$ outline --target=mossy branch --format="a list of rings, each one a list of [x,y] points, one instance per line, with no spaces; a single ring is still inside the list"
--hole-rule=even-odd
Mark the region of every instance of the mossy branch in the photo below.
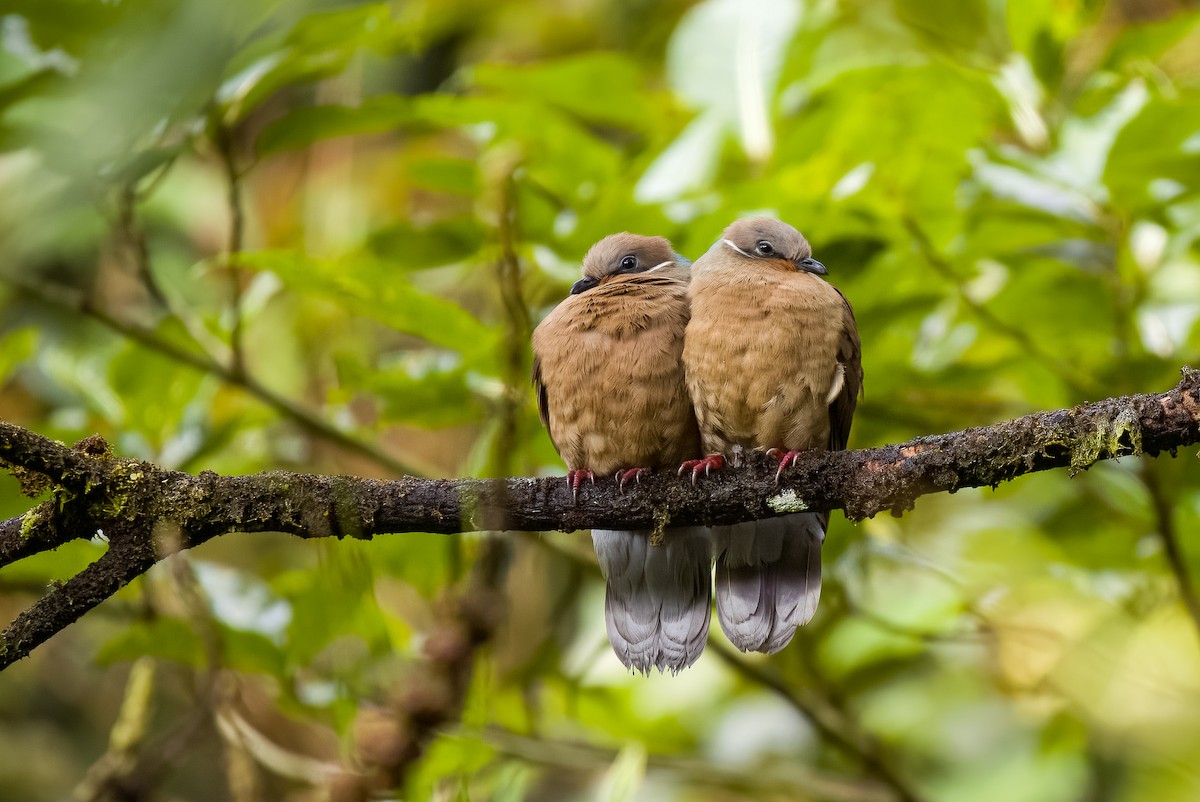
[[[20,517],[0,522],[0,566],[102,530],[111,543],[105,556],[25,611],[0,635],[0,669],[14,662],[138,576],[167,553],[157,546],[162,532],[169,530],[185,548],[229,532],[285,532],[304,537],[357,537],[406,532],[450,533],[495,529],[571,531],[590,527],[652,529],[663,519],[675,526],[731,523],[806,510],[843,509],[851,519],[863,519],[885,510],[899,515],[924,494],[967,487],[992,486],[1028,473],[1057,468],[1079,471],[1102,459],[1170,451],[1200,442],[1200,372],[1184,368],[1182,381],[1170,392],[1113,398],[1074,408],[1033,414],[1008,422],[877,448],[805,455],[777,486],[773,461],[755,456],[743,470],[728,470],[701,481],[698,487],[669,473],[651,476],[622,496],[611,479],[586,486],[576,503],[562,478],[380,480],[270,472],[246,476],[190,475],[111,455],[98,437],[69,448],[12,424],[0,422],[0,461],[19,475],[31,495],[50,487],[55,496]],[[28,481],[31,473],[45,481]]]

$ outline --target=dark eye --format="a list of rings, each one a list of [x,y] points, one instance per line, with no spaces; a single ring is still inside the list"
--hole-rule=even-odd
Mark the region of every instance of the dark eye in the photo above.
[[[774,252],[773,246],[768,242],[764,240],[757,243],[756,248],[757,253],[764,256],[771,256]]]
[[[631,270],[637,267],[637,260],[635,256],[631,255],[626,255],[621,260],[620,265],[623,270]]]

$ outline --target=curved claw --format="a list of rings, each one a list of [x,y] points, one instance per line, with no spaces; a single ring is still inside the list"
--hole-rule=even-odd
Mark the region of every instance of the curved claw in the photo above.
[[[767,451],[768,456],[776,458],[780,460],[780,464],[775,477],[775,482],[777,485],[780,483],[783,473],[789,466],[794,465],[802,452],[795,450],[789,450],[785,452],[781,449],[773,448]]]
[[[690,469],[692,473],[692,484],[695,486],[701,471],[706,477],[710,474],[712,470],[721,470],[727,462],[722,454],[712,454],[700,459],[683,461],[677,475],[682,476],[684,472]]]
[[[633,468],[625,471],[618,471],[614,477],[618,483],[619,492],[623,493],[626,486],[630,481],[634,481],[640,485],[641,476],[648,473],[648,469],[642,468]]]
[[[577,503],[580,486],[585,479],[590,481],[594,486],[595,480],[593,472],[587,469],[580,469],[576,470],[569,470],[567,473],[567,482],[572,491],[574,501]]]

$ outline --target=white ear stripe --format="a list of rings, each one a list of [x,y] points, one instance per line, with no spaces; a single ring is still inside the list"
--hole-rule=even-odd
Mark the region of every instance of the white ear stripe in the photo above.
[[[736,252],[748,258],[753,258],[751,254],[747,253],[741,249],[728,239],[724,239],[721,241]]]
[[[671,265],[675,264],[674,260],[668,260],[670,261],[665,261],[649,269],[645,272],[649,273]]]

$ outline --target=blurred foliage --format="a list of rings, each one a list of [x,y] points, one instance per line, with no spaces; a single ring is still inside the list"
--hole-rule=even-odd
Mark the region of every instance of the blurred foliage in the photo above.
[[[120,453],[181,469],[249,473],[273,468],[386,476],[399,463],[432,476],[561,473],[507,345],[528,359],[522,316],[505,307],[502,262],[518,258],[521,295],[534,322],[564,295],[589,244],[619,229],[666,236],[693,259],[737,216],[764,210],[800,226],[857,310],[868,378],[851,445],[874,446],[1122,393],[1166,390],[1200,347],[1200,10],[1186,0],[579,0],[348,2],[321,0],[6,0],[0,7],[0,416],[67,442],[100,431]],[[834,524],[827,546],[827,590],[815,623],[777,659],[732,665],[713,650],[679,677],[627,677],[604,643],[601,583],[580,535],[516,539],[508,580],[509,622],[480,664],[461,727],[438,739],[411,779],[407,799],[595,799],[870,798],[872,771],[816,730],[763,677],[862,731],[920,800],[1192,800],[1200,797],[1200,642],[1163,543],[1200,530],[1200,468],[1189,454],[1035,475],[997,489],[923,498],[905,518]],[[473,561],[477,539],[408,535],[337,544],[230,535],[190,554],[191,578],[164,565],[0,677],[0,799],[63,800],[105,750],[133,659],[150,655],[158,665],[143,752],[169,755],[164,790],[174,800],[313,799],[311,764],[345,755],[356,711],[393,694],[431,627],[438,599]],[[0,605],[8,617],[98,554],[100,546],[78,543],[0,571]],[[222,706],[191,731],[179,729],[198,704],[217,697]],[[0,515],[18,515],[28,503],[5,478]],[[1185,572],[1200,572],[1200,548],[1185,540]],[[255,783],[233,769],[248,756]]]

